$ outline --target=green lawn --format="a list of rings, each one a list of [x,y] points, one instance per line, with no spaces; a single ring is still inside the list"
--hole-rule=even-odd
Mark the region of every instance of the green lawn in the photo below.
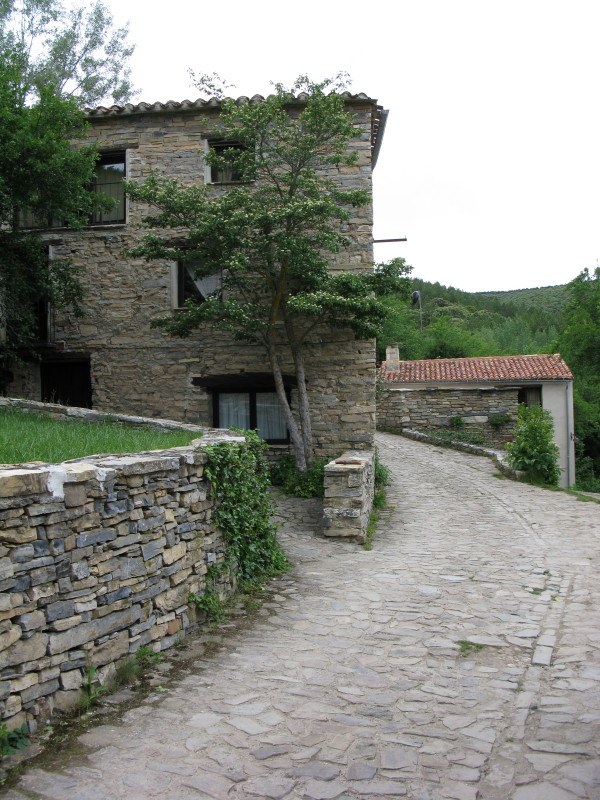
[[[53,463],[94,454],[118,454],[148,450],[153,450],[186,445],[194,439],[199,438],[200,434],[183,431],[163,432],[155,429],[131,427],[115,422],[88,422],[76,420],[64,421],[17,409],[0,409],[0,464],[11,464],[38,461]]]

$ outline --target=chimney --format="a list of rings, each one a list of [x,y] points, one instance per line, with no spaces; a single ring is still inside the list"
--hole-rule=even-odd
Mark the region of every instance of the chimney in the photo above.
[[[389,372],[397,372],[399,369],[399,348],[397,344],[392,344],[386,347],[386,370]]]

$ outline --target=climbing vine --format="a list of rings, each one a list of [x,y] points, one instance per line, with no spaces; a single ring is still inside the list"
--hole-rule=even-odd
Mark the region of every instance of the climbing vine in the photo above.
[[[211,494],[217,503],[212,518],[223,533],[226,546],[226,563],[236,578],[242,590],[252,587],[288,569],[290,565],[276,538],[274,524],[270,521],[271,507],[268,491],[269,485],[269,470],[264,454],[265,442],[253,431],[244,431],[245,444],[233,447],[226,443],[213,445],[206,448],[208,459],[205,474],[211,485]]]

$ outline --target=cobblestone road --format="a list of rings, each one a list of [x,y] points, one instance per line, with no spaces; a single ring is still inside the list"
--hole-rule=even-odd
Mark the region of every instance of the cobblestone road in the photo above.
[[[381,459],[392,467],[395,478],[388,494],[392,507],[381,524],[372,552],[320,538],[314,533],[319,511],[309,500],[281,502],[282,540],[297,568],[277,583],[275,595],[249,626],[229,637],[218,653],[197,660],[191,673],[122,715],[118,722],[94,728],[80,737],[80,750],[65,757],[60,767],[30,768],[6,799],[90,800],[163,798],[173,800],[377,798],[527,800],[564,800],[600,797],[600,589],[599,568],[600,508],[565,495],[498,479],[490,461],[386,435],[380,435]]]

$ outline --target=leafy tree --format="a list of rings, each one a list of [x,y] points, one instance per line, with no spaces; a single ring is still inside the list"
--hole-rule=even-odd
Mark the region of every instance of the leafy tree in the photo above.
[[[128,62],[134,48],[127,43],[128,27],[114,28],[109,10],[101,0],[96,0],[91,5],[65,6],[61,0],[0,0],[0,54],[17,51],[22,57],[20,82],[30,101],[44,89],[51,89],[56,96],[74,98],[82,105],[96,105],[109,96],[116,102],[126,101],[133,93]]]
[[[10,363],[36,340],[37,304],[48,301],[57,307],[70,303],[78,313],[81,292],[75,271],[63,260],[48,260],[44,244],[33,228],[46,228],[50,223],[76,227],[86,222],[91,209],[110,206],[110,201],[89,190],[97,155],[94,147],[75,147],[69,142],[83,136],[86,126],[82,104],[95,103],[111,93],[115,100],[127,98],[131,93],[126,62],[133,49],[125,44],[126,29],[113,30],[111,17],[103,3],[66,9],[59,0],[0,0],[0,391],[10,382]]]
[[[585,474],[597,489],[596,479],[600,478],[600,266],[591,271],[585,268],[568,286],[570,299],[563,314],[564,325],[557,338],[556,346],[574,374],[575,427],[578,440],[578,485],[582,485]]]
[[[159,320],[157,324],[176,335],[185,336],[204,323],[214,323],[232,332],[238,339],[261,343],[267,353],[277,392],[289,430],[298,469],[303,471],[312,461],[312,435],[304,356],[305,346],[314,328],[323,324],[349,329],[359,338],[373,338],[387,311],[376,295],[409,289],[404,276],[410,269],[399,259],[365,274],[329,272],[327,254],[339,251],[348,242],[339,229],[350,217],[351,209],[369,203],[369,194],[361,189],[342,189],[331,173],[356,162],[349,144],[358,133],[339,91],[344,87],[335,79],[316,84],[301,76],[290,90],[276,84],[274,94],[261,103],[222,101],[218,135],[240,145],[206,156],[213,169],[231,168],[244,182],[224,191],[205,186],[185,186],[154,174],[143,185],[128,183],[130,197],[151,204],[157,212],[144,220],[150,229],[135,252],[141,256],[198,264],[196,275],[204,276],[223,271],[223,289],[200,305],[189,301],[185,312]],[[281,363],[288,349],[292,356],[298,391],[298,420],[294,417],[285,391]],[[298,93],[305,93],[300,103],[294,99]]]

